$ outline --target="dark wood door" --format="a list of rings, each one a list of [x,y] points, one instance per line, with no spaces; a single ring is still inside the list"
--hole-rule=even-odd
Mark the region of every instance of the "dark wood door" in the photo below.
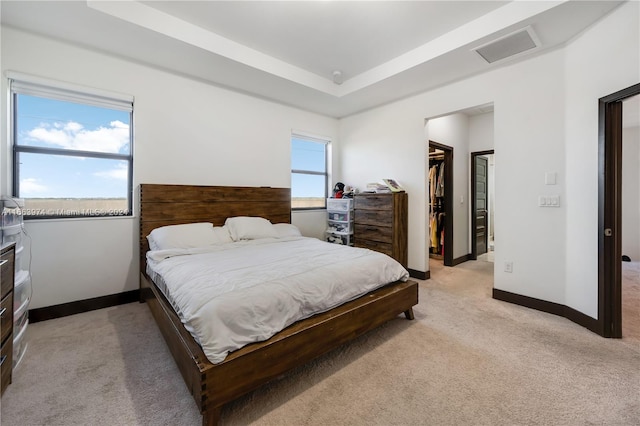
[[[476,156],[475,159],[476,186],[475,191],[475,204],[476,212],[475,216],[476,240],[476,256],[481,255],[487,252],[488,240],[488,188],[488,161],[487,157],[480,156]]]
[[[599,179],[598,202],[598,321],[591,329],[606,337],[622,338],[622,277],[621,266],[622,247],[621,243],[622,221],[622,160],[623,106],[622,101],[633,96],[640,94],[640,83],[599,99],[598,159],[598,175]]]

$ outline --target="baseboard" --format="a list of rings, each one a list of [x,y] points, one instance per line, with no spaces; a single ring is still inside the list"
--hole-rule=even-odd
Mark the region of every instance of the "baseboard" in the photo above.
[[[139,289],[125,292],[83,300],[66,303],[47,307],[39,308],[29,310],[28,317],[30,323],[48,320],[90,311],[118,305],[139,301]]]
[[[425,280],[430,279],[430,271],[420,271],[412,269],[407,269],[409,273],[410,277],[418,279]]]
[[[460,257],[456,258],[452,260],[452,267],[456,266],[467,261],[472,260],[472,254],[467,254]]]
[[[580,325],[597,334],[602,335],[601,329],[602,327],[598,320],[591,317],[570,307],[565,306],[565,317],[575,323]]]
[[[493,298],[499,300],[515,304],[548,313],[564,317],[577,324],[586,328],[595,333],[600,334],[597,320],[572,308],[553,302],[546,301],[539,299],[517,294],[493,288]]]

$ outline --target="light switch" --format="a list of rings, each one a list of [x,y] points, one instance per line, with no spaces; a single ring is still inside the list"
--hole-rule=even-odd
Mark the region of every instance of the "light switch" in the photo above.
[[[539,206],[547,206],[547,197],[545,196],[539,196],[538,203]]]
[[[504,264],[504,271],[508,273],[512,273],[513,271],[513,262],[511,261],[505,261]]]
[[[556,173],[554,172],[548,172],[546,173],[545,174],[545,184],[548,185],[556,185]]]

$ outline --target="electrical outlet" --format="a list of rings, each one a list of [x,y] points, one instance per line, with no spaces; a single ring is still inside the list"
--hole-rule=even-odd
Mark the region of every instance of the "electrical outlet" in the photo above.
[[[513,271],[513,262],[511,261],[505,261],[504,266],[504,271],[508,273],[512,273]]]

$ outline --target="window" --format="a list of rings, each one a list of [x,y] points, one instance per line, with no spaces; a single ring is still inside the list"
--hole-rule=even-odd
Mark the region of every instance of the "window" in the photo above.
[[[291,185],[292,209],[319,209],[326,208],[327,189],[328,187],[327,154],[329,141],[293,134],[291,141],[291,154],[292,170]]]
[[[47,86],[39,83],[13,79],[11,83],[13,158],[13,196],[24,199],[24,219],[87,217],[132,216],[132,124],[133,104],[132,99],[123,99],[102,94],[84,93],[74,89]]]

